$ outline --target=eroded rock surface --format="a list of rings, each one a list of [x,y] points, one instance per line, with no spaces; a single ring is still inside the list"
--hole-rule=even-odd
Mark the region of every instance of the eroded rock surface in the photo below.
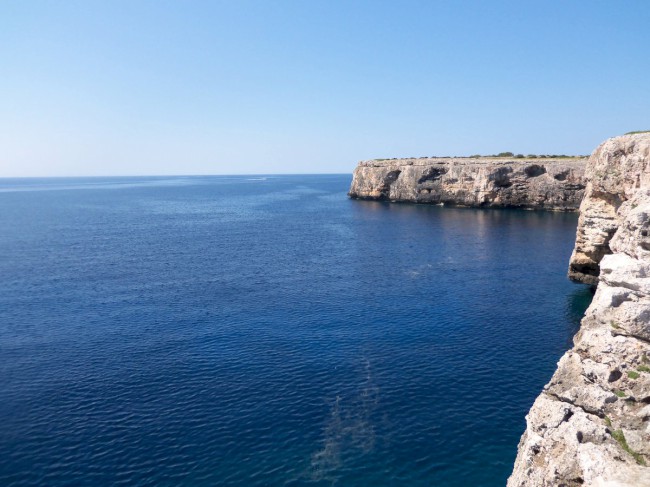
[[[580,218],[574,251],[570,261],[569,273],[570,279],[594,285],[598,282],[599,268],[598,264],[605,254],[610,253],[609,243],[620,222],[618,210],[622,203],[631,197],[637,190],[650,187],[650,134],[644,133],[612,138],[600,145],[591,156],[585,170],[587,185],[584,198],[580,207]]]
[[[650,442],[650,189],[646,189],[650,172],[649,134],[611,138],[594,152],[587,166],[588,188],[582,207],[574,258],[586,249],[607,245],[603,255],[589,254],[595,263],[599,283],[593,300],[574,339],[574,347],[563,356],[554,375],[527,415],[527,428],[520,441],[517,459],[507,486],[650,486]]]
[[[584,170],[586,158],[558,159],[519,159],[513,160],[490,158],[423,158],[419,159],[375,160],[361,161],[355,170],[349,194],[352,198],[435,204],[445,204],[475,207],[517,207],[533,209],[562,210],[569,211],[578,209],[585,191]]]

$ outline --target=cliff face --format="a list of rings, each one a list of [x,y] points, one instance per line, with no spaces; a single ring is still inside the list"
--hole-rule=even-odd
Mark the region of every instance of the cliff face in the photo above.
[[[617,212],[622,203],[633,195],[640,188],[650,188],[650,135],[646,133],[618,137],[604,142],[592,155],[586,168],[585,176],[588,182],[584,199],[580,208],[580,218],[574,251],[570,261],[569,278],[592,285],[598,282],[599,269],[598,265],[603,256],[610,253],[609,243],[622,218]]]
[[[576,210],[579,206],[585,190],[584,174],[585,158],[561,159],[524,159],[510,160],[490,158],[425,158],[421,159],[376,160],[360,162],[355,170],[349,194],[353,198],[436,204],[447,204],[474,207],[517,207],[533,209]]]
[[[574,339],[574,347],[560,359],[557,370],[527,415],[527,427],[520,441],[517,459],[507,486],[650,486],[650,451],[650,189],[646,189],[650,176],[650,133],[609,139],[594,152],[587,165],[588,187],[582,206],[575,251],[571,261],[573,277],[591,283],[599,281],[595,296]]]

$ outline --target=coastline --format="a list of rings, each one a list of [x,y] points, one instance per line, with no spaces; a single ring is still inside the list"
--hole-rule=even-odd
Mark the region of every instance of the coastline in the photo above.
[[[575,245],[569,268],[569,278],[598,287],[574,340],[574,346],[560,359],[555,373],[535,402],[527,416],[527,426],[519,444],[517,460],[507,486],[513,487],[557,485],[632,486],[650,485],[650,366],[650,200],[650,133],[620,136],[607,140],[594,151],[586,167],[587,187],[581,206]]]
[[[538,210],[577,211],[585,191],[584,169],[586,158],[548,159],[473,158],[424,158],[419,159],[409,159],[361,161],[354,172],[349,194],[351,198],[383,201],[449,205],[467,207],[517,208]]]
[[[650,294],[650,133],[638,133],[608,139],[596,149],[588,159],[542,161],[538,159],[510,160],[459,158],[433,158],[361,161],[355,170],[349,196],[355,199],[477,207],[534,209],[539,210],[580,211],[575,245],[569,266],[569,279],[596,287],[595,295],[574,338],[574,345],[559,361],[555,373],[526,415],[527,427],[520,441],[513,471],[508,481],[508,487],[598,485],[627,486],[650,485]]]

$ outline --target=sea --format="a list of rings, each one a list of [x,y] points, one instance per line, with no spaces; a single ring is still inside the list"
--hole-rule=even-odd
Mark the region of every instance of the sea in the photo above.
[[[577,224],[577,214],[515,210],[473,209],[351,200],[347,196],[351,175],[242,176],[0,179],[0,485],[278,486],[503,486],[511,471],[528,409],[553,373],[558,359],[569,347],[592,296],[588,287],[569,282],[566,275]]]

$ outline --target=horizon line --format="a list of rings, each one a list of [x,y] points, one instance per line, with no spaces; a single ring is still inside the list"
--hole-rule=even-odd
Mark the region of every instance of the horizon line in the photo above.
[[[352,176],[352,172],[338,173],[295,173],[239,173],[205,174],[135,174],[131,175],[127,174],[101,175],[62,175],[28,176],[0,176],[0,180],[11,179],[63,179],[86,178],[127,178],[150,177],[162,178],[167,177],[240,177],[261,176],[265,177],[286,176],[317,176],[348,175]]]

